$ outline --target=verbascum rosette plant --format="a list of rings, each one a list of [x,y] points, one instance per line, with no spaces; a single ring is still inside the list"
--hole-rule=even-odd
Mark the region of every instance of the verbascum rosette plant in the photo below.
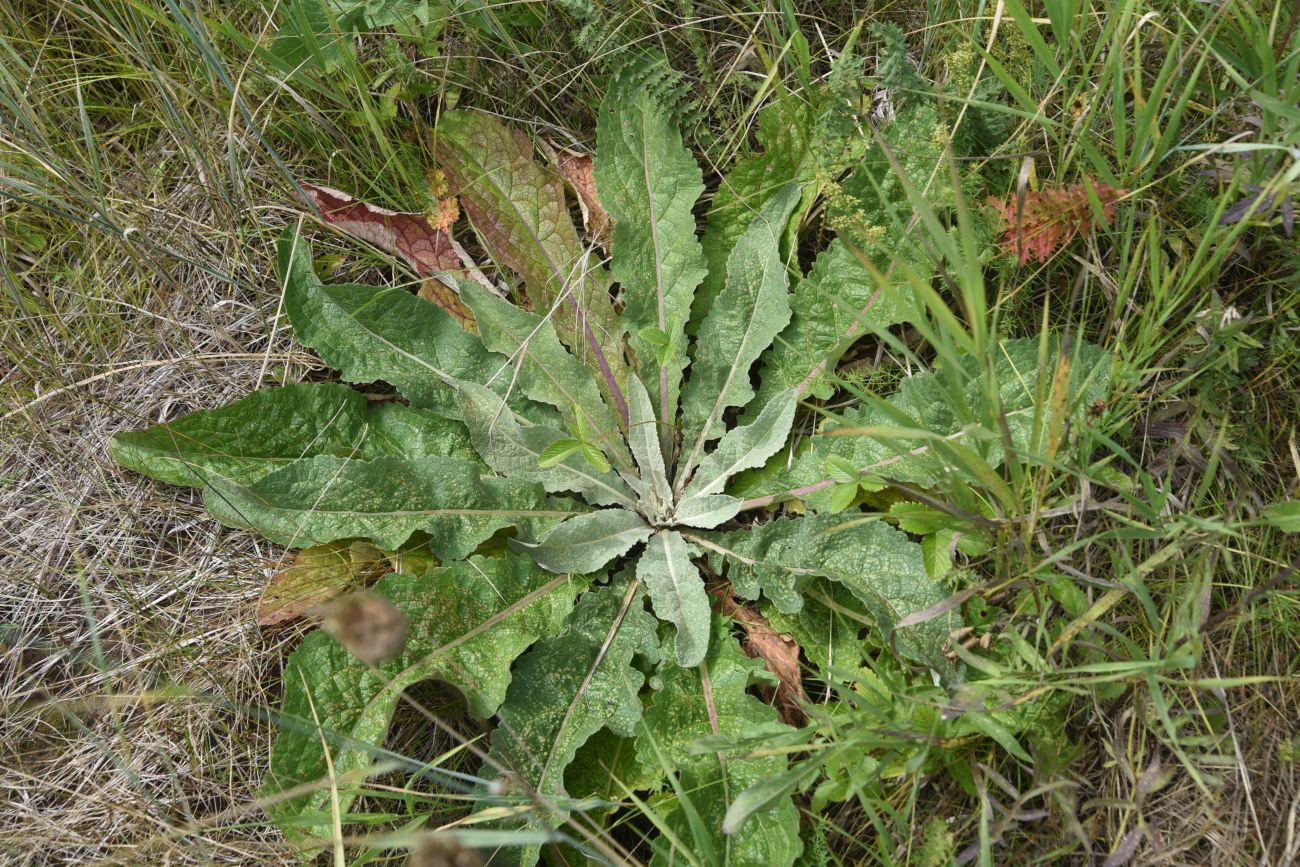
[[[654,862],[753,865],[791,865],[802,849],[794,790],[759,786],[789,771],[786,751],[753,749],[755,731],[774,743],[793,730],[755,688],[778,687],[797,706],[801,642],[819,648],[844,621],[861,653],[890,654],[928,680],[957,680],[945,643],[962,618],[922,542],[860,509],[861,492],[897,479],[925,489],[948,469],[940,445],[977,450],[995,465],[1008,451],[1035,454],[1047,434],[1038,419],[1040,354],[1060,347],[1013,341],[976,365],[997,375],[1005,433],[955,416],[934,372],[909,377],[896,397],[819,424],[809,402],[833,395],[837,363],[859,337],[917,315],[905,285],[879,285],[841,237],[818,252],[806,277],[798,267],[799,226],[823,183],[803,159],[754,157],[728,179],[754,186],[725,193],[701,245],[693,212],[706,187],[663,98],[631,72],[617,78],[601,109],[594,165],[595,194],[614,224],[609,268],[574,228],[560,176],[535,160],[532,140],[484,114],[453,110],[439,120],[436,151],[440,170],[500,277],[497,284],[442,255],[434,292],[321,282],[304,238],[288,231],[278,249],[285,305],[297,338],[353,384],[387,383],[401,399],[374,399],[344,384],[302,384],[262,390],[235,404],[115,438],[114,454],[123,465],[168,482],[200,487],[212,515],[282,545],[342,556],[342,570],[387,556],[398,564],[371,592],[405,615],[405,641],[396,656],[362,660],[337,629],[310,633],[285,664],[281,727],[265,786],[273,819],[307,852],[336,839],[374,766],[402,691],[423,680],[445,681],[461,692],[472,717],[495,721],[477,779],[441,773],[442,784],[477,792],[476,823],[509,844],[493,862],[533,863],[545,841],[561,841],[613,859],[598,831],[626,803],[655,799]],[[786,625],[789,674],[743,639],[765,621],[760,609]],[[1072,411],[1104,389],[1104,377],[1076,375],[1061,405]],[[826,680],[858,663],[811,650],[801,663]],[[401,215],[371,210],[350,217],[380,226],[368,239],[387,244]],[[833,426],[891,428],[893,438],[834,436]],[[838,199],[876,187],[853,175],[839,188]]]

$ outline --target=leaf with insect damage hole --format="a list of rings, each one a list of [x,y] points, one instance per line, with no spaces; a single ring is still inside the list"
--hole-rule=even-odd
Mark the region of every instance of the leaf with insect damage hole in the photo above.
[[[299,459],[324,454],[365,459],[386,455],[413,457],[434,454],[478,461],[463,425],[434,413],[391,402],[371,402],[355,390],[339,384],[313,383],[258,390],[240,401],[215,409],[195,412],[145,430],[116,433],[110,445],[114,459],[123,466],[167,483],[199,487],[211,477],[246,485]]]
[[[660,422],[667,426],[675,424],[679,387],[687,363],[685,330],[695,289],[706,275],[704,255],[696,234],[692,208],[704,189],[701,170],[685,146],[668,106],[645,83],[646,75],[655,76],[655,69],[633,64],[616,76],[601,105],[597,127],[598,143],[594,172],[601,200],[616,222],[612,242],[614,274],[622,286],[625,303],[623,320],[640,364],[641,377],[651,395]],[[641,332],[651,328],[665,337],[666,351],[660,364],[660,346],[648,342]]]
[[[505,767],[516,779],[503,786],[508,792],[523,787],[553,808],[507,820],[509,827],[551,829],[567,817],[565,772],[580,747],[605,727],[618,736],[631,737],[641,717],[644,674],[632,664],[634,653],[652,656],[657,652],[657,621],[645,609],[644,591],[625,577],[583,595],[566,622],[564,634],[540,642],[519,661],[492,737],[491,762]],[[492,864],[533,865],[539,856],[539,846],[500,851]],[[482,774],[492,775],[492,765],[486,765]]]
[[[540,543],[534,544],[511,540],[511,547],[530,556],[544,568],[555,572],[592,573],[624,554],[635,545],[648,539],[654,531],[637,512],[624,509],[605,509],[577,516],[555,527]]]
[[[381,747],[403,689],[432,678],[450,683],[464,695],[473,714],[484,719],[494,714],[506,695],[513,661],[539,638],[556,634],[572,607],[577,587],[538,568],[526,559],[508,555],[503,558],[477,557],[415,575],[393,574],[378,582],[373,591],[396,606],[409,622],[404,652],[371,670],[323,630],[312,633],[287,660],[284,670],[285,692],[278,735],[262,794],[272,799],[267,811],[293,844],[308,851],[318,849],[332,837],[332,786],[336,787],[339,808],[344,814],[365,786],[365,771],[376,758],[401,759]],[[316,782],[320,788],[284,801],[275,799],[282,791]]]
[[[628,372],[623,359],[623,333],[616,319],[609,293],[609,276],[599,264],[599,256],[582,247],[568,212],[561,177],[534,160],[529,137],[479,112],[451,111],[440,116],[435,149],[438,161],[492,259],[519,274],[535,313],[553,317],[558,337],[591,369],[621,416],[626,417],[620,387]]]
[[[729,618],[715,617],[711,624],[711,644],[701,667],[684,668],[667,659],[659,671],[663,686],[655,692],[637,730],[636,747],[640,762],[649,770],[664,769],[676,778],[677,800],[663,802],[664,818],[673,835],[663,834],[655,844],[654,866],[685,862],[685,851],[702,864],[729,864],[735,867],[768,867],[792,864],[803,848],[798,836],[799,814],[791,796],[779,799],[728,835],[723,833],[723,820],[731,802],[750,785],[787,770],[787,758],[780,754],[758,757],[728,756],[724,763],[718,753],[698,751],[693,745],[700,739],[720,735],[740,735],[758,725],[785,732],[774,710],[746,691],[754,680],[769,678],[760,660],[745,657],[731,634]],[[699,821],[692,822],[692,809]]]
[[[385,551],[400,548],[416,531],[428,532],[432,549],[443,561],[463,558],[502,527],[522,527],[532,532],[555,520],[579,513],[569,504],[549,501],[535,483],[482,477],[478,464],[434,455],[413,460],[384,456],[368,461],[322,456],[297,461],[246,486],[214,481],[205,491],[205,504],[214,517],[230,526],[252,528],[275,543],[300,548],[346,538],[366,538]]]

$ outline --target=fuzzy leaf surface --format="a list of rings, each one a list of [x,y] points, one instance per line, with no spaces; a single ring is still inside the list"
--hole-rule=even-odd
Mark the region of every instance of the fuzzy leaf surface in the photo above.
[[[654,531],[637,513],[624,509],[604,509],[572,518],[554,528],[540,543],[532,544],[512,540],[511,545],[516,551],[525,552],[544,568],[554,572],[566,572],[584,574],[594,572],[628,551],[635,545],[648,539]]]
[[[321,782],[322,789],[268,806],[268,811],[294,844],[314,849],[331,836],[331,791],[325,751],[327,743],[336,778],[365,769],[382,752],[383,741],[402,690],[424,680],[437,679],[453,684],[466,698],[472,713],[483,719],[493,714],[506,696],[513,661],[540,637],[556,634],[572,607],[576,588],[564,581],[522,606],[519,602],[555,580],[523,557],[475,558],[428,571],[422,575],[396,574],[384,578],[373,589],[405,614],[410,625],[404,652],[372,671],[323,630],[311,633],[285,663],[285,690],[280,733],[272,750],[270,770],[262,793],[269,796],[307,782]],[[344,813],[358,794],[355,783],[338,787],[339,806]]]
[[[625,302],[623,319],[660,421],[669,426],[675,422],[680,382],[687,362],[685,332],[696,288],[706,275],[705,258],[696,234],[692,208],[704,190],[701,170],[688,150],[667,107],[645,85],[642,77],[654,71],[636,67],[616,77],[601,106],[597,126],[598,144],[594,170],[600,199],[615,221],[612,243],[614,274],[623,287]],[[660,367],[657,349],[640,335],[648,327],[667,335],[670,349]]]
[[[231,526],[252,528],[275,543],[298,547],[324,544],[341,538],[367,538],[386,551],[400,548],[417,530],[429,533],[433,551],[443,560],[462,559],[496,531],[509,526],[531,526],[533,521],[567,517],[577,512],[546,500],[539,487],[529,482],[480,477],[480,467],[467,461],[436,456],[414,459],[383,457],[365,461],[322,456],[298,461],[247,486],[215,483],[205,491],[205,505],[217,519]]]
[[[776,194],[758,214],[727,260],[727,284],[701,325],[692,363],[692,374],[683,393],[683,443],[695,443],[684,465],[687,472],[698,458],[704,443],[725,433],[721,415],[729,407],[746,405],[754,393],[749,381],[749,368],[791,319],[787,293],[788,275],[779,251],[780,232],[801,194],[798,185],[789,184]]]
[[[643,591],[624,578],[584,594],[567,620],[564,634],[540,642],[519,661],[492,737],[492,758],[519,776],[534,791],[550,802],[567,798],[564,773],[580,747],[604,728],[621,737],[631,737],[642,714],[641,690],[646,678],[632,663],[633,654],[655,649],[657,623],[645,609]],[[538,858],[539,847],[500,852],[493,862],[530,866]],[[563,809],[526,819],[535,826],[552,827],[564,819]]]
[[[672,506],[672,491],[666,468],[654,407],[648,392],[638,376],[632,375],[628,381],[628,391],[630,414],[628,441],[639,470],[639,485],[638,492],[648,506],[647,511],[653,515],[667,515]]]
[[[699,569],[691,561],[693,550],[676,530],[661,530],[650,539],[636,566],[637,577],[645,584],[656,615],[662,620],[672,622],[676,628],[676,654],[680,665],[690,667],[697,665],[702,661],[709,645],[711,610]]]
[[[721,493],[729,479],[740,471],[761,466],[784,446],[792,426],[798,398],[794,389],[788,389],[771,402],[750,424],[734,428],[723,435],[714,450],[703,458],[683,492],[679,510],[695,499]]]
[[[734,867],[781,867],[792,864],[803,849],[799,837],[799,814],[791,797],[782,798],[766,811],[754,815],[735,834],[723,835],[722,824],[729,805],[741,792],[760,780],[787,771],[787,760],[782,754],[751,758],[730,756],[724,764],[716,753],[697,754],[691,746],[699,739],[719,735],[739,735],[756,726],[770,727],[774,731],[789,730],[778,722],[775,711],[746,691],[752,680],[766,676],[761,660],[745,658],[730,632],[730,621],[719,616],[712,621],[712,640],[703,664],[708,674],[707,691],[698,668],[683,668],[668,660],[661,669],[662,688],[655,692],[637,733],[637,754],[648,770],[665,767],[680,778],[680,788],[689,797],[701,820],[699,837],[680,803],[665,807],[668,826],[696,860],[706,864],[728,864]],[[665,865],[685,861],[665,834],[656,849],[652,864]]]

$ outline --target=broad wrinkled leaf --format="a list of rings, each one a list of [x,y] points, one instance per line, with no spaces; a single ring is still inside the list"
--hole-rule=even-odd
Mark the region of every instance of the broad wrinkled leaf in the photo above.
[[[701,325],[688,383],[683,392],[683,443],[695,443],[684,465],[686,472],[695,464],[706,442],[724,434],[722,414],[729,407],[745,405],[754,395],[749,379],[749,368],[790,320],[786,266],[779,253],[779,238],[782,227],[799,198],[799,188],[792,183],[773,196],[732,251],[727,264],[727,284]]]
[[[660,421],[669,426],[675,423],[679,386],[687,361],[685,331],[695,290],[706,274],[704,256],[696,234],[692,208],[704,189],[701,171],[683,142],[672,116],[643,79],[657,70],[635,66],[617,76],[602,102],[597,127],[598,143],[595,172],[600,198],[616,222],[613,237],[613,272],[623,289],[625,304],[623,319]],[[660,348],[645,341],[640,332],[651,327],[669,338],[664,365],[659,364]]]
[[[798,399],[794,389],[789,389],[770,403],[751,424],[734,428],[725,434],[712,452],[703,458],[682,493],[679,514],[695,499],[721,493],[730,478],[743,470],[762,466],[771,456],[783,449],[792,426]]]
[[[532,145],[527,136],[479,113],[452,111],[440,116],[435,154],[492,259],[510,268],[521,277],[535,313],[554,317],[558,336],[594,372],[621,417],[626,418],[626,409],[620,386],[627,373],[623,358],[623,334],[617,323],[609,293],[609,277],[579,241],[566,207],[562,179],[532,159]]]
[[[538,486],[528,482],[480,477],[479,466],[459,459],[434,456],[417,459],[382,457],[367,461],[321,456],[298,461],[247,486],[215,483],[205,491],[205,505],[217,519],[231,526],[252,528],[276,543],[300,548],[346,538],[367,538],[386,551],[399,548],[418,530],[430,534],[432,550],[443,560],[462,559],[499,529],[512,526],[532,527],[537,520],[564,518],[577,513],[547,500]]]
[[[633,655],[655,650],[657,623],[645,610],[643,592],[624,578],[584,594],[567,620],[565,635],[542,641],[520,660],[492,735],[492,760],[508,769],[548,803],[566,800],[565,771],[580,747],[605,727],[621,737],[631,737],[641,716],[642,704],[639,695],[646,677],[632,664]],[[534,864],[540,851],[536,846],[498,852],[492,863],[527,865]],[[566,814],[549,810],[527,820],[543,827],[557,826]]]
[[[257,391],[236,402],[216,409],[199,411],[144,430],[116,434],[110,444],[114,459],[125,467],[171,484],[202,486],[211,477],[246,485],[298,459],[324,454],[365,459],[386,455],[410,457],[428,454],[439,454],[477,460],[462,424],[428,412],[392,403],[371,403],[362,394],[343,385],[323,384],[295,384]]]
[[[653,517],[660,516],[667,517],[671,509],[673,499],[664,459],[655,411],[647,390],[638,377],[634,375],[629,377],[628,388],[630,415],[628,435],[628,442],[639,469],[638,492],[648,507],[647,512]]]
[[[270,626],[299,618],[313,609],[391,570],[383,552],[369,543],[358,540],[340,540],[325,545],[312,547],[298,552],[291,564],[275,573],[258,603],[258,625]]]
[[[454,394],[445,381],[450,377],[485,383],[506,360],[488,351],[475,335],[469,333],[441,308],[402,289],[343,284],[323,285],[315,274],[306,242],[287,231],[280,239],[280,272],[285,291],[285,307],[300,342],[316,351],[327,364],[340,370],[346,381],[360,383],[387,381],[397,388],[412,404],[444,410],[455,410]],[[498,385],[503,393],[509,382]]]
[[[905,659],[922,663],[944,674],[952,669],[945,657],[945,644],[951,631],[961,625],[960,612],[954,611],[916,625],[899,629],[895,626],[906,616],[925,611],[948,597],[947,588],[931,579],[926,571],[921,547],[904,533],[880,522],[849,521],[833,516],[777,519],[759,527],[707,537],[716,546],[705,550],[727,562],[727,573],[737,593],[745,598],[755,599],[759,588],[783,611],[797,611],[803,601],[795,589],[806,576],[821,576],[844,584],[866,608],[886,643]]]
[[[321,212],[326,222],[351,235],[403,259],[422,277],[438,279],[439,274],[465,274],[459,253],[450,235],[450,228],[459,213],[454,199],[439,202],[439,213],[427,214],[398,212],[366,203],[333,188],[302,182],[300,187],[306,196]],[[431,299],[467,328],[473,329],[473,318],[454,292],[430,291]],[[445,289],[455,289],[454,279],[438,280]]]
[[[677,531],[661,530],[652,537],[636,565],[636,576],[645,584],[656,615],[662,620],[672,622],[676,628],[676,653],[680,666],[695,666],[703,660],[709,644],[711,612],[702,577],[698,568],[690,561],[694,552]]]
[[[631,469],[623,442],[618,419],[602,398],[590,371],[564,348],[557,337],[550,320],[529,312],[474,285],[463,284],[462,297],[474,312],[482,341],[487,348],[506,357],[510,362],[496,373],[496,381],[504,380],[515,383],[530,399],[557,407],[570,427],[574,424],[576,412],[581,411],[591,431],[591,438],[623,469]]]
[[[739,735],[757,726],[771,727],[772,731],[789,729],[779,724],[773,710],[746,691],[752,681],[765,675],[761,662],[744,657],[730,632],[730,621],[720,617],[712,622],[712,642],[703,664],[708,674],[707,688],[698,668],[683,668],[670,661],[661,668],[662,687],[655,692],[637,732],[637,754],[648,769],[664,766],[680,778],[680,791],[689,797],[701,820],[700,837],[680,803],[665,802],[666,820],[678,842],[687,847],[693,860],[706,864],[729,864],[733,867],[778,867],[792,864],[803,848],[799,838],[799,815],[791,797],[778,800],[767,810],[754,815],[732,835],[723,835],[722,826],[728,807],[740,793],[758,781],[786,771],[787,759],[780,754],[760,757],[728,756],[724,764],[716,753],[697,754],[692,745],[699,739],[717,735]],[[667,834],[658,839],[652,864],[661,865],[686,861]]]
[[[601,568],[617,557],[623,555],[635,545],[648,539],[654,531],[637,513],[623,509],[605,509],[571,518],[553,529],[540,543],[532,544],[512,540],[511,545],[515,550],[526,553],[544,568],[554,572],[591,573]]]
[[[323,630],[311,634],[287,660],[284,670],[285,693],[279,736],[272,750],[270,771],[262,793],[270,797],[301,784],[319,782],[320,790],[271,804],[267,811],[296,846],[315,849],[332,835],[330,762],[334,781],[367,768],[380,755],[390,719],[404,689],[424,680],[437,679],[453,684],[465,697],[472,713],[483,719],[493,714],[505,698],[513,661],[540,637],[556,634],[572,607],[576,587],[541,571],[524,557],[474,558],[416,575],[392,574],[375,585],[374,592],[397,606],[409,620],[405,651],[372,671]],[[362,782],[354,779],[350,785],[337,785],[338,807],[346,814]]]
[[[487,389],[474,383],[462,382],[457,385],[458,402],[476,451],[493,469],[511,479],[538,482],[550,492],[573,491],[581,494],[586,501],[594,505],[617,504],[629,509],[635,508],[635,496],[618,475],[610,469],[599,470],[582,454],[581,445],[561,458],[545,454],[548,447],[569,439],[563,432],[543,425],[522,426],[502,399]]]

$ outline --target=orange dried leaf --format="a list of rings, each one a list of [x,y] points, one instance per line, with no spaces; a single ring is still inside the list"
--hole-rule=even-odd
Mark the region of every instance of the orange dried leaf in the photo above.
[[[1114,217],[1117,201],[1129,191],[1110,187],[1106,184],[1086,179],[1084,184],[1053,187],[1025,193],[1022,198],[1006,202],[990,197],[987,202],[1003,218],[1006,228],[1000,244],[1004,249],[1017,255],[1022,265],[1032,260],[1045,261],[1077,237],[1089,235],[1097,226],[1088,191],[1090,185],[1101,206],[1104,225],[1109,226]]]
[[[599,201],[594,175],[594,160],[592,155],[582,154],[548,145],[548,154],[561,174],[577,196],[585,228],[590,239],[608,252],[612,234],[614,222]]]

